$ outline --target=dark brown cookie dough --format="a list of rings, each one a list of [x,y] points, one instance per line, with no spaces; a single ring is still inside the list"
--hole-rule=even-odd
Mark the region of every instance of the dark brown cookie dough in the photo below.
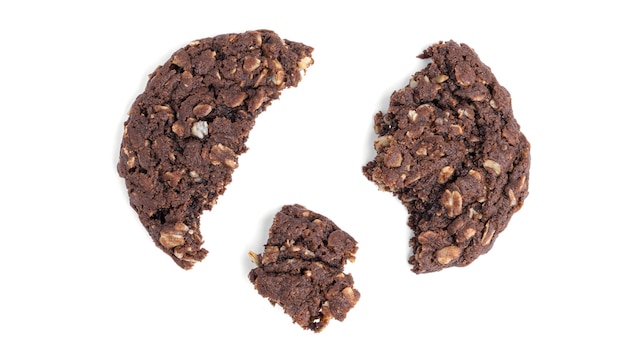
[[[301,81],[303,71],[313,63],[311,56],[313,49],[302,44],[282,39],[272,31],[261,30],[235,34],[229,34],[193,41],[176,52],[150,75],[145,91],[137,97],[131,108],[125,125],[118,166],[119,175],[125,179],[132,207],[137,211],[139,218],[158,247],[171,256],[180,267],[188,269],[206,256],[207,250],[201,247],[203,241],[200,231],[199,217],[203,210],[210,210],[231,180],[231,174],[238,165],[238,156],[247,150],[245,143],[258,115],[274,100],[278,98],[282,89],[296,85]]]
[[[375,114],[375,131],[379,136],[375,141],[376,157],[363,168],[364,175],[385,191],[390,191],[402,201],[409,213],[408,223],[414,234],[410,241],[414,254],[409,261],[415,273],[431,272],[452,266],[465,266],[489,250],[500,232],[504,230],[513,214],[521,208],[528,193],[530,158],[530,146],[514,117],[509,92],[500,85],[490,70],[470,47],[450,41],[434,44],[418,57],[431,60],[427,67],[413,75],[408,85],[392,94],[388,112]]]
[[[250,256],[257,265],[249,274],[249,278],[258,292],[274,305],[279,304],[294,321],[304,328],[317,332],[325,328],[332,318],[343,321],[347,313],[359,300],[360,294],[353,286],[353,277],[342,272],[347,261],[353,261],[357,249],[357,242],[326,217],[311,211],[300,205],[284,206],[275,216],[263,254],[258,255],[251,252]]]

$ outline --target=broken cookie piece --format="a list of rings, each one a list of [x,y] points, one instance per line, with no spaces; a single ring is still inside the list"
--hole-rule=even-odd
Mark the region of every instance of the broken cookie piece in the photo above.
[[[352,276],[343,272],[346,261],[354,261],[358,243],[349,235],[327,218],[296,204],[285,206],[275,216],[263,254],[250,253],[250,257],[257,266],[249,274],[249,278],[260,295],[267,298],[274,305],[279,304],[293,320],[303,328],[318,332],[322,331],[332,318],[343,321],[351,308],[355,306],[361,295],[353,286],[354,282]]]
[[[375,114],[374,130],[379,136],[373,143],[378,155],[363,168],[364,175],[382,190],[391,192],[401,200],[409,212],[409,225],[415,234],[410,241],[414,254],[409,260],[415,273],[434,272],[450,266],[465,266],[491,249],[497,237],[506,227],[512,215],[521,208],[528,193],[530,158],[530,144],[522,133],[513,113],[510,94],[496,79],[492,72],[469,46],[450,41],[434,44],[418,57],[431,60],[427,67],[412,76],[407,86],[392,94],[387,112]]]
[[[313,49],[303,44],[283,39],[268,29],[237,34],[229,34],[193,41],[176,52],[150,75],[145,91],[137,97],[130,110],[128,119],[125,123],[117,170],[125,180],[131,204],[156,245],[166,253],[182,268],[188,269],[207,255],[200,231],[200,216],[203,210],[210,210],[231,181],[231,175],[238,166],[238,157],[247,150],[245,143],[258,115],[277,99],[284,88],[295,86],[300,82],[303,73],[313,62],[311,55]]]

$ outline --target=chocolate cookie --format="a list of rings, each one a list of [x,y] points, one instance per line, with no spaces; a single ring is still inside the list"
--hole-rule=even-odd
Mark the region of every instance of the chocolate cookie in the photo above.
[[[258,292],[274,305],[278,303],[291,318],[303,328],[318,332],[325,328],[332,318],[343,321],[349,311],[359,300],[360,294],[353,286],[353,277],[342,272],[347,261],[354,261],[354,256],[358,248],[355,240],[326,217],[311,211],[300,205],[284,206],[275,216],[263,254],[258,255],[250,251],[250,256],[257,266],[249,274],[249,278]]]
[[[388,112],[375,114],[375,131],[379,136],[375,141],[376,157],[362,169],[366,177],[377,184],[382,190],[391,192],[401,200],[409,212],[409,225],[415,235],[409,240],[415,254],[409,260],[415,273],[431,272],[452,266],[465,266],[491,249],[499,233],[504,230],[513,214],[521,208],[528,193],[530,158],[530,146],[514,117],[509,92],[500,85],[490,70],[470,47],[450,41],[433,45],[417,57],[431,60],[426,68],[414,74],[406,87],[392,93]]]
[[[297,85],[302,77],[301,73],[313,63],[311,56],[312,48],[302,44],[282,39],[272,31],[261,30],[235,34],[229,34],[193,41],[176,52],[150,75],[145,91],[137,97],[131,108],[125,125],[118,166],[119,175],[125,179],[131,205],[157,246],[170,256],[181,268],[188,269],[206,256],[207,250],[201,247],[203,241],[200,231],[199,217],[203,210],[210,210],[231,180],[231,174],[238,165],[238,156],[247,150],[245,143],[258,115],[274,100],[278,98],[282,89]]]

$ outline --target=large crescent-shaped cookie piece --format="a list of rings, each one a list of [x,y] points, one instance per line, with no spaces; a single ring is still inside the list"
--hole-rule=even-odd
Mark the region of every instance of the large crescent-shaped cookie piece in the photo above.
[[[406,87],[393,93],[387,113],[379,112],[375,117],[375,131],[379,136],[375,141],[376,157],[363,168],[365,176],[383,190],[393,192],[406,207],[409,213],[409,225],[415,234],[410,241],[414,254],[409,260],[415,273],[431,272],[452,266],[465,266],[491,249],[499,233],[504,230],[513,214],[521,208],[528,193],[530,158],[530,146],[514,117],[509,92],[500,85],[490,70],[470,47],[451,41],[430,46],[419,58],[432,59],[426,68],[414,74]]]
[[[157,246],[170,256],[181,268],[188,269],[207,255],[207,250],[202,247],[203,239],[200,232],[200,216],[203,210],[210,210],[230,182],[233,171],[238,165],[238,156],[247,150],[245,143],[258,115],[275,99],[279,97],[281,90],[299,84],[304,71],[313,63],[312,47],[282,39],[269,29],[235,34],[229,34],[193,41],[176,52],[150,75],[145,91],[137,97],[131,108],[125,125],[118,166],[119,175],[125,179],[131,205],[137,212],[140,220]]]

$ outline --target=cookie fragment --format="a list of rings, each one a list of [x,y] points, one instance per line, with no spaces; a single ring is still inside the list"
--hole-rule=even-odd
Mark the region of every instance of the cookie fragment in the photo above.
[[[530,146],[513,115],[509,92],[499,84],[492,72],[469,46],[449,41],[435,44],[417,57],[431,60],[427,67],[413,75],[408,85],[392,94],[387,112],[376,113],[374,129],[379,136],[375,141],[376,157],[363,167],[364,175],[382,190],[391,192],[402,201],[409,213],[408,224],[415,234],[410,241],[414,254],[409,260],[415,273],[433,272],[452,266],[465,266],[491,249],[499,233],[504,230],[513,214],[521,208],[528,193],[530,158]]]
[[[131,204],[156,245],[169,255],[181,268],[188,269],[207,255],[207,250],[201,247],[203,241],[200,231],[199,217],[203,210],[210,210],[231,181],[231,175],[238,166],[238,156],[247,150],[245,143],[258,115],[268,107],[284,88],[295,86],[300,82],[303,73],[313,62],[311,55],[313,49],[303,44],[282,39],[269,29],[235,34],[229,34],[193,41],[176,52],[150,75],[145,91],[137,97],[130,110],[128,119],[125,123],[117,170],[125,180]]]
[[[250,256],[257,266],[249,274],[249,278],[260,295],[269,299],[270,303],[280,305],[293,320],[303,328],[318,332],[322,331],[332,318],[343,321],[349,310],[359,301],[360,293],[353,286],[354,282],[351,274],[342,273],[347,261],[354,261],[357,248],[357,241],[327,218],[296,204],[284,206],[275,216],[263,254],[255,254],[250,251]]]

